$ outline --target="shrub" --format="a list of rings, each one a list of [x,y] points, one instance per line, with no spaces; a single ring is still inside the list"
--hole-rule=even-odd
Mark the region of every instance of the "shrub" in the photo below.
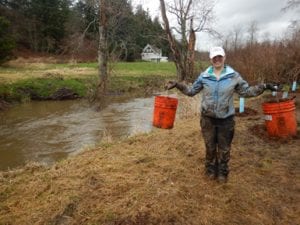
[[[228,63],[234,67],[249,83],[255,83],[264,81],[286,83],[292,83],[293,80],[299,80],[300,74],[300,68],[299,64],[300,58],[300,29],[295,29],[291,37],[284,40],[272,42],[268,41],[261,43],[255,43],[251,45],[248,44],[227,52]]]

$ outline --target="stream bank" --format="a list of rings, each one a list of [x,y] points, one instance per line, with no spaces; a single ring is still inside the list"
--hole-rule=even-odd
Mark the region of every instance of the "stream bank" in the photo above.
[[[247,103],[249,107],[256,110],[258,114],[245,117],[236,117],[236,130],[232,148],[230,166],[230,175],[227,183],[221,184],[205,178],[204,171],[205,149],[203,140],[200,134],[198,115],[189,115],[185,118],[176,121],[172,130],[156,129],[149,133],[140,135],[116,142],[109,140],[101,145],[83,152],[66,160],[61,161],[50,167],[46,167],[36,164],[27,165],[21,169],[0,173],[0,223],[7,224],[41,225],[46,224],[103,224],[107,225],[116,224],[132,225],[141,224],[145,225],[156,224],[168,225],[181,224],[196,225],[203,224],[210,225],[255,224],[299,224],[299,210],[300,152],[296,150],[300,145],[300,136],[283,141],[271,139],[266,139],[260,134],[265,133],[263,116],[260,112],[260,104],[262,99],[259,98]],[[257,130],[253,133],[254,125]],[[299,105],[296,112],[299,113]]]

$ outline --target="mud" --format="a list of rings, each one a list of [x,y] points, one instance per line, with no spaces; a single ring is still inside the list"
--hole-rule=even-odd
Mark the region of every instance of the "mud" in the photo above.
[[[243,113],[241,113],[239,112],[239,108],[235,108],[235,116],[241,117],[256,116],[258,113],[258,111],[254,109],[247,107],[246,106]]]
[[[8,108],[9,108],[9,103],[8,103],[5,101],[1,99],[0,100],[0,111],[4,110]]]
[[[79,98],[79,95],[75,92],[70,89],[66,88],[62,88],[58,90],[50,97],[50,100],[70,100]]]
[[[65,87],[63,87],[59,89],[54,93],[50,96],[47,97],[41,96],[40,95],[36,93],[36,91],[30,88],[19,88],[19,93],[22,95],[29,96],[31,100],[71,100],[79,98],[79,96],[77,93],[70,89]]]

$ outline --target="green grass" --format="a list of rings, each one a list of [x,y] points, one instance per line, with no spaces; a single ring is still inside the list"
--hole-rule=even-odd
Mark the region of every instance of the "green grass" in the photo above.
[[[32,99],[37,98],[46,99],[50,97],[57,92],[60,88],[67,88],[78,94],[79,97],[85,97],[87,90],[87,80],[73,79],[44,78],[28,78],[30,79],[20,80],[10,84],[6,84],[0,85],[0,98],[1,98],[7,101],[22,101],[25,99]]]
[[[55,64],[51,63],[47,64],[43,63],[33,63],[29,64],[21,63],[12,63],[4,67],[0,67],[0,83],[9,82],[14,82],[21,79],[25,79],[39,77],[56,76],[58,75],[62,77],[81,78],[89,76],[97,76],[98,72],[98,65],[97,63]],[[111,76],[144,76],[149,75],[171,76],[175,76],[176,70],[174,63],[170,62],[164,63],[138,62],[129,63],[123,62],[113,63],[109,65],[109,69]]]
[[[171,76],[177,75],[176,74],[176,70],[175,66],[173,62],[162,63],[142,62],[136,62],[132,63],[118,63],[114,65],[112,65],[113,72],[117,74],[118,75],[129,75],[133,76],[150,75]]]
[[[42,98],[47,98],[61,88],[68,88],[74,91],[81,97],[87,96],[91,89],[95,88],[98,81],[98,63],[58,64],[49,63],[49,64],[42,63],[20,64],[14,63],[0,68],[0,98],[9,101],[28,99],[38,96]],[[118,92],[128,92],[162,88],[166,80],[171,79],[176,79],[176,70],[173,62],[165,63],[135,62],[131,63],[120,62],[109,65],[109,91]]]

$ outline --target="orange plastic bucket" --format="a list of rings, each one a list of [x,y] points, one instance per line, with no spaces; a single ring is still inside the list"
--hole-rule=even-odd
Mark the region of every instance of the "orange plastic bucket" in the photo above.
[[[173,128],[178,103],[178,99],[177,98],[162,96],[156,96],[155,99],[153,117],[153,126],[160,128],[169,129]]]
[[[271,103],[267,102],[262,105],[265,116],[265,123],[267,131],[269,136],[276,137],[282,137],[295,136],[297,132],[297,124],[296,119],[295,104],[294,100],[286,100],[288,101],[280,102],[273,102]]]

